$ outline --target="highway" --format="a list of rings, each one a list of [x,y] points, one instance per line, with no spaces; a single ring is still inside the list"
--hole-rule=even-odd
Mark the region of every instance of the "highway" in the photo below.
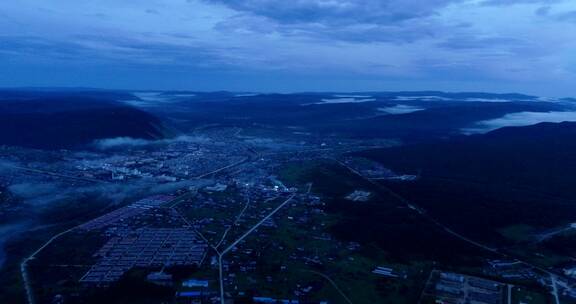
[[[252,200],[248,197],[244,207],[238,215],[233,223],[224,233],[217,245],[212,245],[206,237],[199,231],[176,209],[174,204],[169,207],[175,211],[187,225],[192,227],[195,231],[206,243],[211,248],[215,251],[218,256],[219,277],[220,293],[221,303],[225,303],[222,264],[223,257],[239,243],[251,234],[267,220],[275,214],[290,202],[294,198],[296,194],[293,194],[282,203],[278,206],[235,241],[222,251],[218,250],[218,246],[222,244],[231,228],[239,221],[250,205]],[[171,201],[172,202],[177,201],[190,193],[187,193]],[[277,197],[266,199],[266,202],[279,198]]]
[[[229,232],[238,222],[246,211],[250,205],[251,201],[250,196],[247,196],[247,200],[245,205],[243,209],[241,211],[236,217],[236,218],[232,224],[226,229],[222,236],[220,240],[215,246],[217,248],[223,243],[226,237]]]
[[[273,210],[266,216],[253,226],[245,233],[230,245],[220,252],[217,249],[219,264],[219,276],[220,292],[220,296],[221,304],[225,304],[224,289],[223,277],[222,260],[225,254],[234,248],[239,243],[255,231],[259,227],[270,218],[290,202],[294,198],[296,194],[292,194],[291,196],[286,199],[283,203],[278,206]]]
[[[220,300],[221,304],[225,304],[225,296],[223,278],[223,266],[222,268],[223,261],[222,263],[223,255],[219,253],[218,252],[218,256],[219,276],[219,284],[220,296]]]
[[[200,179],[210,175],[218,173],[229,168],[231,168],[239,165],[248,161],[251,158],[245,158],[237,162],[220,168],[210,172],[206,173],[200,175],[195,177],[196,179]]]
[[[222,251],[222,255],[226,254],[228,252],[233,249],[236,245],[248,236],[253,232],[267,220],[271,217],[291,201],[295,196],[295,194],[293,194],[281,204],[272,211],[251,228],[239,238],[230,245],[224,250]]]

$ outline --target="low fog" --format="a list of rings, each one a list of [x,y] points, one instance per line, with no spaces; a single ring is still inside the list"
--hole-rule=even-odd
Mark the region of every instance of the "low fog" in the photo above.
[[[568,112],[521,112],[508,114],[500,118],[478,122],[474,127],[464,129],[462,133],[469,134],[473,134],[484,133],[504,127],[512,127],[527,126],[545,122],[558,123],[568,121],[576,121],[576,111],[570,111]]]
[[[101,150],[105,150],[126,147],[140,147],[158,145],[164,145],[181,142],[184,143],[205,143],[210,141],[210,139],[205,137],[199,136],[191,136],[184,135],[169,139],[152,140],[140,139],[128,137],[123,137],[111,138],[96,140],[93,144],[95,147]]]
[[[14,174],[22,164],[6,161],[0,161],[0,175],[7,176],[16,176],[6,189],[15,198],[20,206],[19,210],[26,210],[17,212],[9,217],[9,222],[0,223],[0,270],[6,258],[4,250],[6,242],[28,231],[41,228],[50,223],[50,218],[45,215],[56,212],[66,212],[66,210],[57,211],[65,203],[70,206],[86,203],[96,203],[114,208],[155,194],[168,194],[180,189],[208,184],[206,180],[187,180],[169,183],[159,183],[156,179],[148,178],[130,180],[119,183],[89,183],[81,181],[72,181],[63,179],[55,180],[33,175],[26,175],[26,178],[20,178]]]

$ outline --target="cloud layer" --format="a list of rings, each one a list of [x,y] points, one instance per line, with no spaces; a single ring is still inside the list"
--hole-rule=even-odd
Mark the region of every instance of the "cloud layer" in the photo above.
[[[0,74],[0,86],[89,86],[140,89],[168,89],[266,91],[330,90],[347,91],[440,89],[446,90],[519,91],[542,95],[573,95],[576,67],[571,50],[576,48],[576,2],[566,0],[225,0],[155,0],[147,1],[111,0],[59,1],[23,0],[0,2],[0,63],[7,72]]]

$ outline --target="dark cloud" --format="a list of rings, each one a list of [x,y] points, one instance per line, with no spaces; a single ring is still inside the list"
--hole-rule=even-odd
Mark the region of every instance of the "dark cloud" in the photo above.
[[[83,48],[77,44],[64,41],[53,41],[45,38],[29,36],[0,36],[0,59],[4,53],[4,55],[12,56],[16,55],[21,56],[28,56],[36,54],[41,54],[45,57],[67,58],[73,56],[79,56],[83,54]]]
[[[565,0],[487,0],[482,3],[483,5],[494,6],[503,6],[521,4],[539,4],[548,5],[561,2]]]
[[[433,20],[425,19],[419,19],[408,21],[400,21],[395,24],[359,24],[352,26],[329,26],[315,23],[309,24],[280,24],[259,17],[245,16],[239,16],[222,22],[217,25],[216,29],[226,33],[235,32],[250,32],[264,34],[279,33],[287,37],[301,37],[312,38],[319,41],[326,40],[327,43],[331,41],[342,41],[358,43],[382,42],[399,43],[408,43],[427,38],[428,39],[459,25],[450,25],[442,24]]]
[[[554,14],[554,18],[560,21],[576,22],[576,11],[572,11],[563,13],[555,15]]]
[[[478,33],[470,32],[469,33],[454,35],[437,43],[438,47],[451,51],[475,53],[476,61],[489,58],[493,60],[498,59],[507,60],[510,56],[518,58],[528,56],[535,58],[542,58],[549,55],[554,52],[547,43],[521,36],[505,36],[494,34],[490,35]]]
[[[548,16],[551,10],[551,7],[549,6],[543,6],[535,10],[535,14],[538,16],[545,17],[543,16]]]
[[[498,48],[507,47],[519,47],[526,44],[521,40],[516,38],[498,37],[477,37],[470,35],[464,35],[452,37],[444,41],[439,43],[438,46],[445,48],[452,49],[480,49],[498,47]]]
[[[316,0],[312,1],[276,1],[268,0],[232,1],[208,0],[212,2],[219,2],[243,13],[227,19],[217,24],[215,28],[220,31],[228,33],[241,33],[250,32],[262,34],[279,33],[286,37],[300,37],[313,38],[317,40],[338,41],[361,43],[381,42],[398,43],[409,43],[423,39],[432,38],[470,25],[463,22],[447,22],[434,17],[439,10],[451,3],[459,2],[462,0],[395,1],[349,1],[345,0],[337,1]]]
[[[408,26],[400,26],[396,25],[392,26],[388,26],[382,25],[364,28],[357,28],[351,27],[334,30],[326,30],[314,33],[320,38],[324,37],[331,40],[336,40],[360,43],[378,42],[399,43],[409,43],[436,36],[438,32],[438,28],[429,27],[424,23],[414,24]]]
[[[32,36],[0,36],[0,63],[3,58],[13,61],[19,59],[28,62],[41,62],[50,60],[65,61],[71,63],[80,63],[85,62],[86,58],[90,58],[90,64],[96,64],[111,63],[127,65],[135,63],[139,64],[162,65],[166,66],[173,65],[193,67],[205,67],[225,65],[229,63],[219,54],[224,52],[218,49],[208,49],[191,45],[160,42],[155,39],[146,40],[144,36],[140,39],[99,35],[90,35],[77,35],[65,40],[61,39],[54,39]]]
[[[414,0],[410,1],[402,0],[293,0],[289,1],[283,0],[204,0],[208,2],[223,4],[235,10],[265,17],[280,23],[288,24],[303,23],[313,23],[337,25],[346,25],[362,23],[367,24],[391,24],[401,21],[426,17],[436,14],[438,10],[454,2],[460,2],[464,0]]]
[[[567,23],[576,20],[574,1],[546,0],[198,0],[110,1],[86,1],[60,0],[50,4],[40,1],[0,1],[0,64],[5,72],[0,74],[0,84],[4,86],[91,86],[113,88],[265,91],[336,90],[357,90],[406,89],[426,89],[438,86],[448,90],[467,88],[504,91],[525,90],[533,94],[572,95],[576,68],[569,50],[575,47]],[[535,89],[536,78],[540,88]],[[461,79],[469,80],[470,86]]]
[[[148,14],[158,15],[160,14],[158,10],[154,9],[145,9],[145,12]]]

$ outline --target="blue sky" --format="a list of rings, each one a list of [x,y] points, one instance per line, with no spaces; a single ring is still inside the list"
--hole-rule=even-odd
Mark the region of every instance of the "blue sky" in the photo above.
[[[72,86],[137,89],[226,90],[247,91],[335,91],[424,90],[518,92],[549,96],[576,96],[576,1],[572,0],[49,0],[14,0],[0,2],[0,86]]]

